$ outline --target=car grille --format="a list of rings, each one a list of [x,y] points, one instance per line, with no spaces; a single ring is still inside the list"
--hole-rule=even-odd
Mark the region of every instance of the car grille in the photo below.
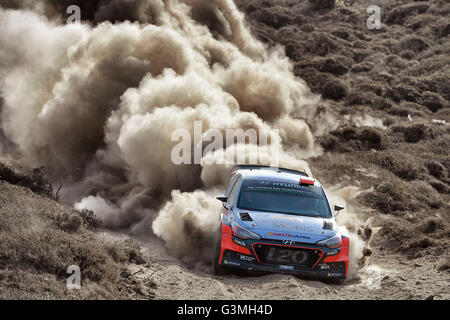
[[[277,246],[265,244],[256,244],[254,247],[255,252],[259,259],[261,263],[279,265],[287,265],[300,267],[305,268],[312,268],[318,261],[321,257],[321,252],[317,250],[313,249],[298,248],[283,246]]]

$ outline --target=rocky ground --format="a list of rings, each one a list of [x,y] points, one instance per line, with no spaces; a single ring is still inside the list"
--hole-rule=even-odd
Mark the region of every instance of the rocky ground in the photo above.
[[[36,172],[18,177],[3,166],[0,175],[0,298],[126,298],[159,299],[403,299],[449,299],[450,172],[450,67],[450,4],[446,1],[337,1],[334,8],[315,7],[306,1],[282,0],[236,0],[256,35],[269,46],[282,45],[293,62],[295,74],[306,81],[314,92],[322,95],[324,101],[316,113],[326,115],[334,129],[330,133],[320,134],[321,128],[314,123],[310,124],[325,152],[319,157],[308,160],[315,176],[326,186],[357,186],[362,191],[351,203],[363,221],[370,219],[372,230],[378,230],[369,236],[372,254],[368,263],[356,279],[340,284],[326,283],[282,275],[214,277],[207,268],[190,268],[167,253],[162,242],[156,238],[140,239],[140,244],[123,236],[100,230],[88,212],[80,213],[54,200],[54,195]],[[81,264],[84,276],[83,289],[69,292],[65,287],[66,267],[72,264]],[[381,6],[381,30],[368,30],[366,9],[370,4]]]
[[[0,215],[1,219],[0,250],[0,299],[7,299],[449,299],[449,274],[442,268],[440,256],[431,254],[411,260],[403,255],[376,247],[368,265],[360,271],[358,278],[341,284],[337,284],[303,279],[287,275],[266,275],[262,276],[234,275],[223,277],[214,277],[208,269],[190,268],[166,252],[163,242],[154,238],[142,239],[139,243],[124,235],[98,230],[94,219],[46,197],[33,193],[29,189],[0,181]],[[68,290],[66,286],[66,267],[73,264],[80,265],[82,269],[82,290]]]

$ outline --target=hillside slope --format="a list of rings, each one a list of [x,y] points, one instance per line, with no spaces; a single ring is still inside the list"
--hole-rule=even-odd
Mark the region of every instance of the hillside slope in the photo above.
[[[98,228],[89,215],[83,214],[50,198],[33,193],[27,188],[0,180],[0,299],[426,299],[449,299],[448,284],[448,274],[438,256],[427,256],[409,262],[400,255],[384,251],[375,251],[371,259],[371,264],[361,271],[358,278],[343,284],[324,283],[285,275],[267,275],[254,277],[243,274],[220,277],[213,276],[207,267],[192,269],[167,252],[161,240],[151,237],[143,239],[139,244],[124,235],[110,233]],[[66,289],[67,269],[69,265],[80,265],[82,277],[82,287],[79,291]]]
[[[79,212],[48,197],[34,193],[28,188],[6,182],[3,175],[0,179],[0,299],[114,299],[151,298],[151,293],[141,289],[126,278],[121,277],[121,273],[127,270],[130,263],[147,264],[137,243],[127,238],[116,240],[98,229],[98,221],[88,212]],[[67,290],[66,281],[70,274],[65,273],[70,265],[79,265],[81,272],[82,290]]]
[[[310,123],[325,151],[322,156],[309,160],[314,175],[326,185],[357,186],[362,192],[357,198],[360,205],[369,208],[368,213],[360,212],[365,219],[372,217],[372,226],[382,228],[373,238],[371,243],[375,251],[386,250],[391,253],[400,253],[411,259],[419,257],[441,257],[448,262],[450,237],[450,95],[450,25],[449,21],[450,5],[447,1],[435,0],[425,2],[403,1],[337,1],[334,9],[314,10],[307,1],[270,0],[262,1],[236,1],[245,13],[254,33],[262,40],[270,45],[283,45],[288,56],[294,63],[294,73],[306,81],[313,92],[323,95],[322,107],[317,110],[317,116],[330,120],[326,131],[315,123]],[[369,30],[365,24],[369,16],[365,9],[374,4],[381,8],[381,30]],[[324,4],[328,1],[310,1]]]

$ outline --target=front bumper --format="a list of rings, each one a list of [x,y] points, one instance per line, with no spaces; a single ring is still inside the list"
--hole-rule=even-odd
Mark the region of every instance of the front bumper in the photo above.
[[[331,249],[313,244],[297,243],[293,245],[285,245],[280,241],[268,239],[254,240],[251,239],[245,240],[233,237],[231,227],[222,224],[222,233],[221,248],[219,264],[223,266],[248,270],[279,273],[293,274],[306,277],[329,278],[346,279],[348,271],[349,249],[349,238],[343,236],[342,245],[340,249]],[[261,246],[291,249],[298,249],[307,252],[311,255],[311,261],[308,265],[300,266],[290,263],[283,264],[277,263],[269,263],[262,258],[260,250]]]

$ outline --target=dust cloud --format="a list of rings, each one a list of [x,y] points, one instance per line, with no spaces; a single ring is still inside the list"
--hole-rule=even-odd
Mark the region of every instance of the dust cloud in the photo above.
[[[79,209],[86,208],[93,209],[107,227],[118,230],[129,230],[133,233],[154,233],[165,241],[169,250],[181,257],[208,257],[212,238],[217,227],[220,203],[213,197],[218,189],[224,185],[231,163],[221,164],[218,159],[229,152],[228,148],[206,152],[200,164],[175,165],[171,159],[171,151],[176,144],[171,138],[173,131],[182,128],[194,135],[194,121],[202,121],[204,130],[251,129],[268,131],[272,141],[280,142],[280,165],[311,172],[305,159],[323,152],[314,142],[313,132],[319,130],[306,124],[315,123],[313,111],[320,98],[312,94],[303,80],[294,76],[292,65],[280,46],[269,48],[251,35],[242,15],[231,0],[69,1],[81,7],[84,23],[66,25],[64,20],[67,1],[22,1],[0,0],[0,66],[1,126],[5,140],[15,146],[16,160],[31,167],[44,167],[51,180],[64,186],[61,192],[62,199]],[[248,155],[259,151],[266,160],[271,161],[261,145],[257,144],[247,146]]]

